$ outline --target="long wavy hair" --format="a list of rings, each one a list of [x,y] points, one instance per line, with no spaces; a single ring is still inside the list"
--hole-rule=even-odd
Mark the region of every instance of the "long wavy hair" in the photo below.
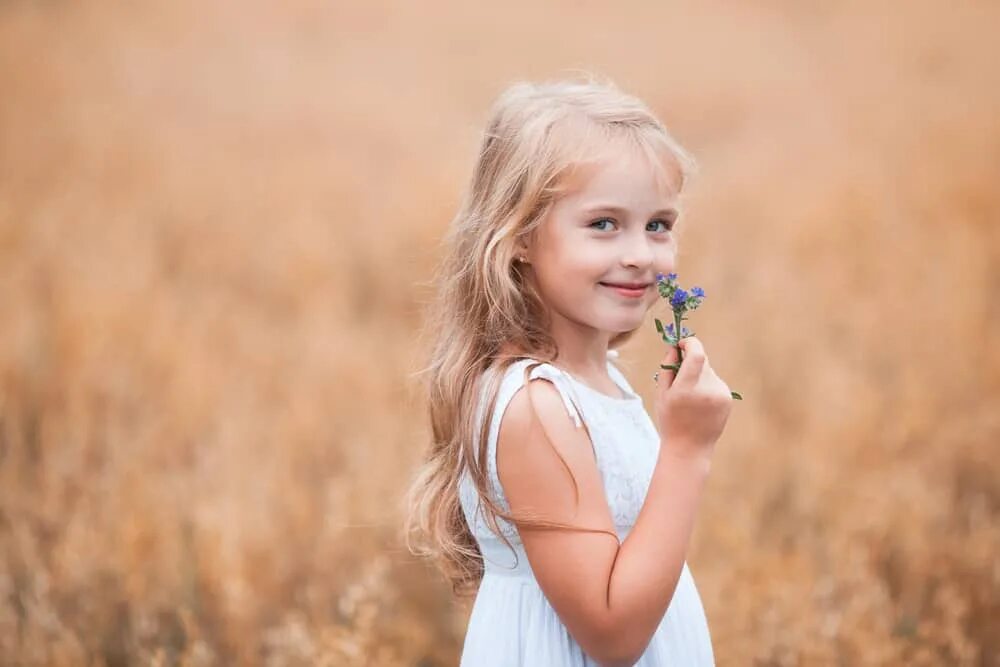
[[[483,574],[483,558],[460,506],[459,487],[463,474],[468,474],[476,489],[490,530],[511,547],[497,524],[497,515],[522,526],[602,532],[506,511],[491,497],[486,458],[489,418],[494,409],[501,378],[508,366],[521,357],[550,362],[558,357],[557,345],[548,332],[547,312],[527,268],[514,261],[520,241],[529,240],[563,191],[568,173],[575,167],[602,154],[612,140],[640,149],[662,176],[665,163],[673,163],[682,189],[695,169],[695,163],[642,101],[621,91],[612,81],[586,73],[581,77],[539,83],[518,81],[502,92],[492,106],[469,183],[445,237],[445,253],[433,279],[437,294],[427,313],[425,333],[432,341],[428,366],[416,373],[425,377],[433,439],[405,497],[405,543],[412,554],[431,558],[447,578],[456,596],[474,592]],[[609,343],[613,349],[633,336],[633,330],[617,334]]]

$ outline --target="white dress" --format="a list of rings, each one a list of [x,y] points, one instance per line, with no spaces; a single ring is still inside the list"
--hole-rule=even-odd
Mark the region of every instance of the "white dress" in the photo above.
[[[484,557],[484,574],[474,602],[461,655],[460,667],[593,667],[599,664],[588,656],[569,633],[537,583],[514,525],[497,516],[501,531],[508,536],[517,554],[516,563],[514,553],[491,532],[479,508],[475,486],[466,473],[460,481],[461,508]],[[638,396],[609,358],[607,370],[626,397],[614,397],[586,385],[565,371],[546,363],[533,368],[530,377],[545,377],[554,383],[575,423],[585,422],[590,433],[608,501],[620,540],[624,540],[638,516],[659,454],[659,434]],[[685,561],[672,601],[637,665],[641,667],[698,667],[715,664],[705,611],[690,571]],[[496,465],[496,446],[501,416],[515,393],[524,383],[524,368],[539,361],[526,358],[515,361],[502,378],[490,427],[488,445],[488,475],[494,496],[505,511],[510,509],[499,482]],[[482,396],[477,417],[481,420],[486,396]],[[609,351],[609,357],[617,357],[616,351]]]

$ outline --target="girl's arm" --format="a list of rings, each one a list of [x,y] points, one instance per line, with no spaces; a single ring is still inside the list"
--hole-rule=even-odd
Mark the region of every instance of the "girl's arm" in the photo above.
[[[710,455],[703,455],[704,443],[689,443],[690,447],[662,447],[643,507],[626,540],[620,545],[613,536],[615,529],[588,433],[571,422],[555,386],[543,378],[536,378],[517,391],[501,418],[497,447],[497,471],[512,512],[536,512],[544,518],[587,528],[604,529],[612,534],[519,527],[519,534],[538,584],[568,630],[589,656],[604,665],[632,665],[640,657],[666,612],[681,574],[701,494],[710,469]],[[574,492],[573,477],[580,495]]]

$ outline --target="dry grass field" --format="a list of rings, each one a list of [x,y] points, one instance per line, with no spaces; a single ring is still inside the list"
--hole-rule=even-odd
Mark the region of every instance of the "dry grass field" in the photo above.
[[[654,2],[452,3],[202,2],[120,3],[0,2],[0,667],[51,665],[348,665],[439,667],[457,664],[470,601],[454,599],[435,570],[407,554],[400,537],[400,498],[430,433],[416,372],[426,352],[420,333],[441,237],[457,205],[489,103],[509,81],[555,77],[578,68],[606,74],[647,101],[702,165],[680,228],[680,281],[703,286],[709,298],[691,321],[721,375],[742,394],[719,446],[688,558],[703,598],[719,665],[1000,665],[1000,153],[999,4],[992,2]],[[662,346],[650,325],[622,351],[626,375],[648,403]]]

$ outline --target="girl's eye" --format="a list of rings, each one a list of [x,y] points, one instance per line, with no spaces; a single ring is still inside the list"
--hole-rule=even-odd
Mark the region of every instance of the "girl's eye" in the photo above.
[[[612,219],[606,218],[602,218],[592,222],[589,226],[593,228],[594,228],[595,225],[599,225],[601,223],[613,223]],[[603,231],[602,227],[597,229],[602,229]]]
[[[672,221],[657,219],[659,220],[654,220],[649,223],[652,224],[661,224],[665,227],[663,231],[672,231],[674,224]]]

